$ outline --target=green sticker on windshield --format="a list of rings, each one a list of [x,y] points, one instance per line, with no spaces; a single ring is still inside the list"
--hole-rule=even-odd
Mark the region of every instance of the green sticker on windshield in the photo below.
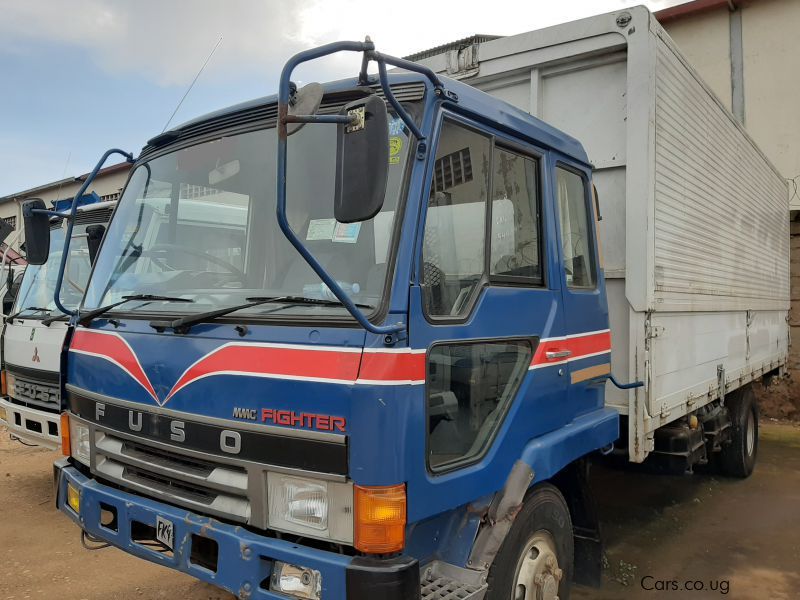
[[[400,160],[400,155],[403,145],[403,141],[401,137],[397,136],[389,138],[389,164],[399,164]]]

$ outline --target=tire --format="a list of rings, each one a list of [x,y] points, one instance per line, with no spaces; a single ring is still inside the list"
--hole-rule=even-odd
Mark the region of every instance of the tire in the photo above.
[[[726,402],[732,423],[732,433],[730,442],[722,447],[719,458],[720,471],[725,475],[732,477],[743,478],[749,477],[753,471],[756,463],[758,448],[758,420],[759,414],[758,407],[752,387],[748,385]]]
[[[572,581],[574,546],[572,523],[568,507],[560,491],[553,484],[543,483],[533,488],[528,494],[489,571],[487,600],[532,600],[537,598],[536,588],[545,592],[543,597],[549,600],[555,597],[556,589],[559,600],[568,600]],[[530,582],[535,577],[526,577],[532,573],[540,576],[538,584]],[[518,578],[531,583],[527,586],[518,582]],[[555,565],[547,563],[555,556]]]

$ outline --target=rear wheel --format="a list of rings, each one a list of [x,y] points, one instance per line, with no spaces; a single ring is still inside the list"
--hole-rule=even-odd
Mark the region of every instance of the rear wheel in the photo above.
[[[719,459],[720,470],[726,475],[741,478],[746,478],[754,471],[758,449],[758,407],[752,388],[749,384],[731,397],[726,399],[726,405],[729,411],[732,423],[732,433],[730,442],[722,447]]]
[[[568,507],[562,495],[555,486],[545,483],[534,488],[527,497],[489,571],[487,600],[568,600],[572,578],[574,547],[572,525]]]

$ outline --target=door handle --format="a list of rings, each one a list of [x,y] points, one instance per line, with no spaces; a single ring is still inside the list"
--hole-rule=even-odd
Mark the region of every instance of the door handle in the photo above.
[[[548,360],[554,359],[565,358],[570,357],[572,353],[570,350],[562,350],[560,351],[545,351],[545,355]]]

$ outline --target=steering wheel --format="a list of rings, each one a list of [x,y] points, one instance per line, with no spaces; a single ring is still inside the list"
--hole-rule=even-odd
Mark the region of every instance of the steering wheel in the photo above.
[[[167,243],[159,243],[152,246],[148,251],[169,250],[177,250],[186,254],[204,259],[223,268],[230,273],[239,277],[243,282],[246,278],[245,272],[224,260],[204,251],[180,245]]]

